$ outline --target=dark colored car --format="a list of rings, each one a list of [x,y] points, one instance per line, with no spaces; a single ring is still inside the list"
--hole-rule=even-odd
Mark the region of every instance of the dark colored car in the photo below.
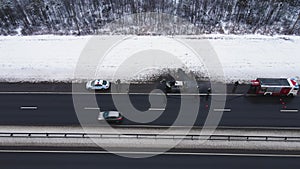
[[[166,84],[166,91],[172,93],[179,93],[181,89],[182,91],[183,87],[183,81],[167,81]]]

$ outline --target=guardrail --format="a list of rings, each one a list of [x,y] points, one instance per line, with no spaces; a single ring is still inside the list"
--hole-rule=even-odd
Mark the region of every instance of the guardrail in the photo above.
[[[300,142],[300,137],[295,137],[273,136],[252,136],[230,135],[182,135],[178,134],[174,135],[170,134],[166,134],[162,135],[158,134],[110,134],[104,133],[106,134],[92,133],[2,133],[4,132],[0,133],[0,138],[56,138],[92,138],[115,139],[166,139],[179,140],[177,139],[184,140],[209,140],[232,141],[271,141],[294,142]]]

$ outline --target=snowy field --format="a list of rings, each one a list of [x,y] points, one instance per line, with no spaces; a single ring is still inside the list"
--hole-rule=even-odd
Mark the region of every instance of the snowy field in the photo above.
[[[204,48],[209,42],[223,68],[226,82],[230,82],[238,80],[245,82],[260,77],[295,77],[299,79],[300,75],[300,37],[294,36],[276,36],[272,37],[268,36],[250,35],[243,36],[227,35],[182,36],[177,37],[139,36],[128,37],[116,44],[110,46],[109,50],[97,52],[101,47],[111,43],[113,38],[109,36],[100,36],[96,38],[98,44],[92,47],[89,43],[93,37],[89,36],[83,36],[79,37],[71,36],[62,36],[45,35],[41,36],[30,36],[26,37],[18,36],[4,36],[0,37],[0,81],[18,82],[23,81],[37,82],[40,81],[61,81],[65,82],[76,81],[84,81],[88,79],[96,77],[111,80],[118,78],[122,80],[146,80],[153,74],[161,73],[164,70],[170,70],[180,68],[185,70],[192,71],[201,76],[208,76],[204,61],[208,59],[202,55],[199,59],[195,54],[186,44],[190,42],[199,44],[199,48]],[[80,76],[74,76],[75,69],[78,64],[78,60],[85,60],[85,56],[87,61],[92,58],[102,62],[98,63],[97,70],[87,62],[81,63],[85,68]],[[121,39],[126,37],[118,37]],[[136,71],[133,73],[129,71]]]

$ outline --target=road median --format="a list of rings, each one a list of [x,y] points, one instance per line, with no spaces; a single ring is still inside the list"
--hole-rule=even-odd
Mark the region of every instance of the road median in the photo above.
[[[2,126],[0,130],[0,147],[7,147],[21,148],[28,147],[35,149],[39,147],[56,148],[78,148],[91,150],[92,149],[98,150],[99,149],[130,150],[137,149],[141,150],[158,149],[168,149],[201,151],[205,150],[248,151],[273,151],[300,152],[300,130],[282,130],[266,129],[262,130],[254,129],[218,129],[214,131],[212,135],[206,135],[211,131],[198,129],[192,129],[187,135],[184,130],[179,128],[166,131],[166,129],[126,128],[120,128],[116,129],[110,128],[87,128],[83,129],[79,127],[46,127],[48,126],[38,127]],[[168,146],[175,145],[172,147]]]

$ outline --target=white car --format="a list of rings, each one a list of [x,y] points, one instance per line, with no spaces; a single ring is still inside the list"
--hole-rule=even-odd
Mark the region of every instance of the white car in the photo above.
[[[105,80],[102,80],[98,79],[96,80],[88,81],[86,84],[86,89],[89,90],[106,90],[110,88],[110,82],[109,82]]]

